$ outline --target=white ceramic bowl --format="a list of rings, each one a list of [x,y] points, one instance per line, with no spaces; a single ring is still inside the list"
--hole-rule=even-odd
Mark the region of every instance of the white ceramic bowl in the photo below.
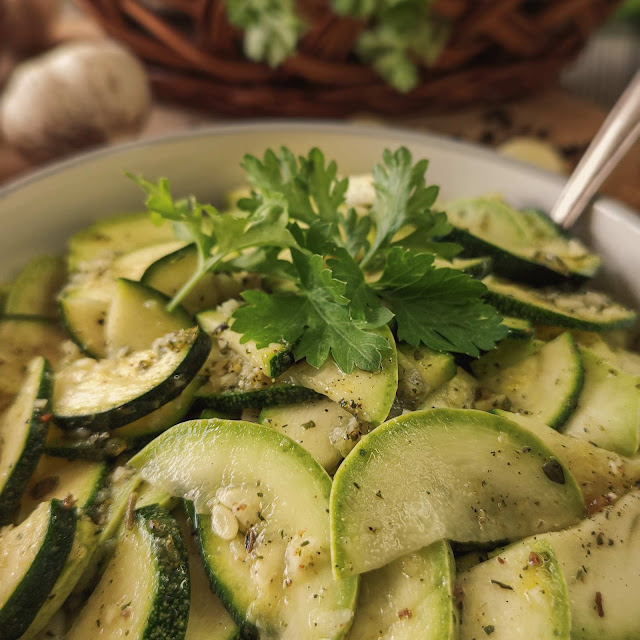
[[[368,172],[381,157],[384,148],[409,147],[415,158],[429,158],[428,182],[440,185],[442,199],[483,194],[489,192],[502,193],[512,204],[550,209],[564,182],[561,178],[504,158],[481,148],[439,137],[398,129],[309,122],[277,123],[248,123],[204,129],[154,140],[118,146],[80,156],[39,171],[0,190],[0,281],[10,278],[28,258],[38,253],[60,251],[71,233],[94,220],[110,214],[141,208],[142,199],[140,190],[122,175],[125,170],[143,174],[149,178],[169,176],[174,194],[196,193],[200,200],[218,202],[227,190],[244,182],[240,161],[244,153],[261,154],[269,147],[287,146],[297,153],[304,153],[314,146],[320,147],[328,158],[335,158],[342,174]],[[589,214],[585,216],[576,232],[604,257],[606,286],[636,308],[640,308],[640,216],[620,203],[600,198]]]

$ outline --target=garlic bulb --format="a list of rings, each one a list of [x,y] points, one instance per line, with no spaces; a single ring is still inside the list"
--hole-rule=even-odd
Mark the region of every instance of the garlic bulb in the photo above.
[[[40,162],[59,157],[80,149],[93,146],[138,132],[149,114],[151,99],[149,85],[144,69],[139,61],[122,47],[110,41],[97,41],[63,45],[42,56],[19,65],[9,80],[0,107],[0,128],[6,141],[31,161]]]

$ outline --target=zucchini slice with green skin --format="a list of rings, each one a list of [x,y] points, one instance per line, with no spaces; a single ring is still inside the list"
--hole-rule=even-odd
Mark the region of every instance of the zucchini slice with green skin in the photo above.
[[[425,347],[415,347],[405,344],[398,344],[397,349],[398,371],[398,383],[397,396],[402,406],[412,409],[420,405],[423,400],[430,394],[450,380],[456,375],[456,365],[453,356],[448,353],[435,351]]]
[[[298,444],[273,430],[253,423],[215,419],[182,423],[159,436],[131,460],[130,464],[147,482],[168,493],[192,499],[198,516],[196,524],[206,568],[214,589],[238,624],[244,627],[253,627],[284,640],[342,638],[348,632],[355,605],[358,579],[335,581],[332,575],[329,548],[329,499],[331,480],[322,467]],[[175,465],[175,459],[188,460],[189,464]]]
[[[45,452],[51,456],[73,460],[78,459],[98,461],[116,458],[123,452],[143,446],[160,433],[181,421],[192,405],[197,391],[202,383],[201,378],[195,377],[179,396],[145,416],[123,426],[109,431],[87,433],[82,427],[77,431],[67,431],[60,429],[54,425],[50,425],[45,442]]]
[[[242,335],[232,330],[233,319],[229,316],[238,304],[229,305],[228,313],[218,310],[210,310],[202,312],[197,315],[198,322],[207,333],[220,342],[220,349],[230,349],[254,369],[270,379],[276,378],[288,369],[293,363],[293,347],[289,345],[277,344],[275,343],[259,350],[253,341],[241,343]]]
[[[541,530],[559,529],[575,523],[584,515],[584,502],[576,481],[554,456],[553,451],[537,437],[509,420],[480,411],[435,409],[410,413],[390,421],[361,439],[335,474],[331,497],[332,559],[336,576],[345,577],[378,568],[405,554],[442,539],[481,543],[504,539],[517,539]]]
[[[176,237],[172,225],[166,222],[161,225],[155,225],[147,211],[120,215],[98,221],[92,225],[74,234],[69,240],[67,262],[69,271],[74,272],[85,269],[87,265],[98,260],[111,261],[116,257],[122,254],[151,245],[175,241]]]
[[[439,268],[450,268],[459,270],[470,275],[475,278],[482,278],[491,273],[493,266],[493,259],[487,256],[482,256],[471,258],[454,258],[450,261],[436,257],[434,260],[434,265]]]
[[[152,349],[133,353],[120,358],[98,361],[87,359],[77,360],[56,373],[53,400],[53,411],[57,425],[65,429],[83,428],[92,431],[110,431],[130,423],[149,414],[177,397],[195,377],[208,356],[211,346],[210,338],[203,330],[194,327],[169,334],[155,342]]]
[[[155,341],[169,333],[194,326],[195,322],[183,308],[179,307],[171,313],[166,307],[170,300],[167,296],[141,283],[123,278],[116,280],[114,295],[108,313],[105,328],[105,335],[107,347],[107,357],[114,358],[124,349],[135,351],[150,349]]]
[[[260,409],[267,407],[308,401],[317,399],[321,397],[316,391],[307,387],[288,384],[279,384],[267,385],[261,388],[241,390],[233,390],[222,392],[212,392],[208,384],[204,384],[197,392],[196,396],[198,403],[218,411],[234,414],[244,409]]]
[[[531,322],[522,318],[504,317],[502,323],[504,325],[508,327],[508,338],[515,339],[523,339],[532,337],[534,334],[534,328]]]
[[[640,457],[636,456],[631,458],[621,456],[574,437],[562,434],[534,418],[501,410],[493,410],[492,413],[513,421],[532,432],[550,447],[561,464],[570,471],[581,489],[588,513],[593,513],[633,488],[640,480]]]
[[[101,635],[112,638],[128,636],[148,640],[161,639],[184,640],[189,613],[190,587],[187,553],[179,527],[167,511],[157,505],[150,505],[135,511],[131,528],[125,528],[120,538],[114,555],[94,592],[81,610],[66,638],[70,640],[83,640]]]
[[[58,318],[58,308],[56,302],[56,294],[62,286],[66,276],[66,270],[64,261],[61,257],[45,255],[36,257],[29,261],[17,277],[11,288],[5,304],[5,313],[13,315],[29,315],[54,319]]]
[[[615,302],[604,293],[593,291],[582,291],[571,293],[564,292],[554,289],[535,289],[492,276],[488,276],[481,281],[489,288],[485,295],[486,300],[504,314],[527,319],[536,324],[545,324],[597,332],[633,326],[637,318],[636,312]]]
[[[33,360],[29,365],[22,389],[0,422],[0,525],[9,524],[19,508],[22,496],[42,454],[50,413],[52,386],[52,371],[47,361],[40,357]]]
[[[446,207],[448,219],[455,228],[448,238],[462,245],[469,256],[491,256],[493,260],[493,269],[498,274],[536,285],[558,283],[570,278],[578,280],[595,276],[601,265],[601,259],[589,251],[578,240],[566,237],[550,220],[543,220],[544,214],[532,211],[517,211],[498,199],[484,197],[455,202]]]
[[[90,563],[97,548],[99,529],[89,517],[81,515],[78,520],[72,546],[62,570],[45,602],[39,610],[34,620],[21,638],[25,640],[42,630],[67,599]]]
[[[552,547],[564,574],[568,590],[571,612],[571,638],[582,640],[627,640],[638,637],[640,629],[637,612],[637,595],[640,584],[640,532],[637,525],[640,515],[640,491],[635,489],[605,509],[575,526],[562,531],[537,535],[528,541],[546,542]],[[503,549],[492,553],[503,555]]]
[[[0,411],[4,411],[13,401],[15,397],[21,390],[25,373],[30,361],[39,356],[45,357],[54,369],[57,365],[61,356],[60,346],[66,337],[60,328],[54,323],[49,320],[32,317],[13,317],[7,316],[0,319]]]
[[[88,265],[89,270],[73,276],[68,284],[60,293],[59,304],[62,320],[71,338],[85,354],[91,357],[105,357],[107,350],[105,331],[105,324],[111,303],[115,293],[117,278],[125,278],[136,281],[140,278],[149,264],[178,247],[180,243],[172,242],[141,248],[119,256],[112,260],[98,260],[94,265]]]
[[[509,400],[513,411],[533,416],[552,427],[558,429],[569,419],[575,408],[583,386],[585,375],[580,352],[571,333],[565,332],[550,342],[542,345],[536,353],[507,366],[497,358],[493,361],[494,366],[486,376],[479,376],[479,381],[487,387],[499,393],[504,393]]]
[[[5,640],[18,640],[29,627],[48,598],[62,571],[72,548],[76,531],[77,517],[75,509],[56,499],[39,506],[24,523],[15,527],[6,527],[0,531],[0,548],[3,552],[3,578],[0,582],[0,636]]]
[[[195,245],[191,244],[172,253],[161,257],[147,268],[140,281],[172,298],[193,275],[198,267],[198,255]],[[205,309],[209,309],[230,298],[238,297],[242,291],[253,287],[254,279],[247,276],[243,277],[236,274],[216,273],[206,273],[182,300],[181,304],[187,311],[194,314]]]
[[[495,557],[479,564],[458,576],[460,586],[464,594],[460,639],[467,640],[488,636],[500,640],[548,640],[552,638],[560,640],[569,640],[571,627],[570,605],[566,582],[559,562],[551,545],[544,541],[526,541],[512,546]]]
[[[240,630],[229,615],[221,601],[211,589],[208,577],[205,572],[199,549],[194,539],[191,526],[183,514],[177,512],[176,517],[183,535],[187,551],[191,588],[190,609],[187,629],[184,640],[240,640]]]
[[[456,579],[455,563],[449,542],[443,540],[434,543],[425,548],[401,557],[386,566],[362,576],[356,616],[349,636],[349,640],[372,640],[376,638],[391,638],[398,640],[457,640],[459,636],[459,615],[453,592]]]
[[[333,473],[361,435],[360,428],[357,421],[353,415],[345,411],[336,403],[322,396],[314,400],[293,404],[266,408],[261,411],[258,422],[291,438],[308,451],[325,469],[329,474]]]
[[[487,378],[497,374],[504,369],[514,365],[528,358],[536,355],[544,345],[544,341],[532,339],[521,340],[508,337],[500,342],[494,349],[485,353],[479,358],[472,361],[470,367],[474,375],[478,378]]]
[[[640,376],[629,375],[598,356],[590,350],[583,347],[580,352],[585,371],[585,382],[574,412],[564,426],[563,433],[591,442],[602,448],[627,456],[635,455],[640,443]]]
[[[69,461],[43,454],[30,479],[23,497],[18,518],[19,522],[25,520],[28,516],[41,502],[56,499],[64,500],[70,495],[78,508],[86,511],[99,503],[108,475],[108,465],[103,462],[79,461]]]
[[[349,375],[342,372],[333,359],[329,358],[318,370],[304,361],[299,362],[284,373],[278,380],[286,383],[308,387],[336,402],[347,411],[353,414],[360,420],[374,426],[381,424],[387,417],[394,402],[398,386],[398,365],[395,340],[388,327],[384,327],[376,331],[388,340],[391,349],[383,355],[381,371],[372,372],[355,369]]]

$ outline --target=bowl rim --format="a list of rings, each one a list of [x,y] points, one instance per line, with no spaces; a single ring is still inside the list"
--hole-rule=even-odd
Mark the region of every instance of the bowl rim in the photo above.
[[[373,125],[317,119],[302,120],[280,119],[270,120],[247,119],[232,122],[209,124],[191,129],[171,132],[89,150],[29,171],[0,187],[0,205],[7,196],[79,165],[98,161],[104,158],[146,147],[152,148],[166,143],[186,141],[205,136],[226,136],[254,131],[276,133],[280,131],[295,132],[306,132],[315,131],[319,133],[352,135],[360,137],[395,138],[399,144],[415,142],[417,137],[423,143],[471,156],[478,160],[484,159],[507,167],[516,168],[524,177],[533,176],[546,181],[559,190],[566,182],[567,178],[524,162],[503,156],[496,151],[476,143],[460,140],[441,134],[416,129],[406,126]],[[603,207],[616,217],[620,217],[633,225],[640,225],[640,213],[627,204],[613,198],[597,194],[591,206]]]

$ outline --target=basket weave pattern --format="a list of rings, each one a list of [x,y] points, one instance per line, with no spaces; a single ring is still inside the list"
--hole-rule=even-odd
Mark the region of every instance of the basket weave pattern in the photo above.
[[[391,115],[421,110],[439,110],[476,102],[496,101],[522,96],[554,81],[562,66],[577,54],[591,32],[612,12],[620,0],[435,0],[433,13],[451,22],[454,28],[450,39],[434,66],[422,69],[420,85],[408,94],[399,94],[353,55],[355,43],[364,26],[363,22],[332,13],[328,0],[299,0],[298,6],[308,25],[295,54],[276,69],[246,59],[242,52],[242,34],[227,21],[223,0],[75,0],[101,23],[109,34],[125,43],[147,62],[156,94],[186,103],[234,115],[339,116],[366,110]]]

